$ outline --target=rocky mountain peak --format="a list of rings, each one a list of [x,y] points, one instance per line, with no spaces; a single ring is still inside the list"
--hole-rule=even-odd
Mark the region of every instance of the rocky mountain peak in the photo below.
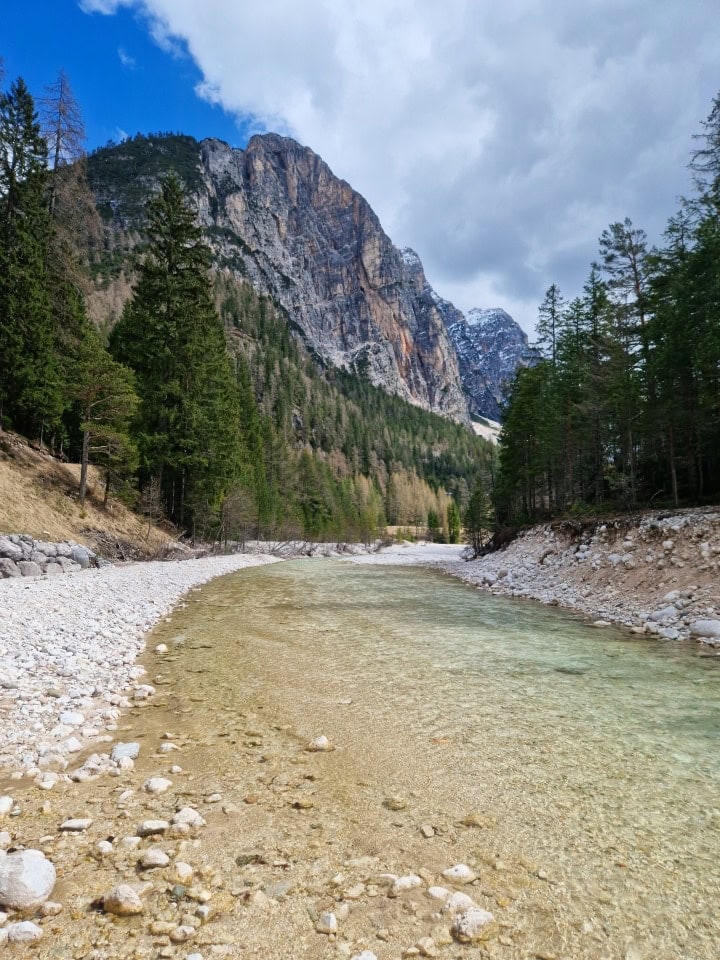
[[[450,318],[448,329],[459,358],[462,381],[469,402],[471,414],[495,420],[501,420],[501,406],[506,386],[512,379],[519,366],[534,363],[534,356],[526,334],[513,318],[501,307],[487,309],[473,308],[464,316],[458,312]]]
[[[472,308],[466,315],[466,319],[469,326],[495,330],[501,328],[514,331],[520,329],[512,317],[503,309],[498,307],[488,309]]]
[[[377,217],[364,198],[334,174],[317,154],[291,139],[274,134],[254,135],[244,152],[212,139],[200,143],[203,188],[200,192],[200,212],[220,262],[248,279],[256,289],[275,298],[299,328],[314,352],[334,364],[356,370],[376,384],[426,408],[460,420],[468,419],[467,403],[462,390],[457,359],[441,314],[427,294],[421,264],[411,269],[382,228]]]

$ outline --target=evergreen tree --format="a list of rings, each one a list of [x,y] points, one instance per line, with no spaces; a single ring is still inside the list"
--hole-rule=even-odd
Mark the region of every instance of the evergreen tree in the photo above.
[[[563,299],[558,286],[553,283],[548,289],[539,310],[537,329],[538,333],[538,343],[545,357],[555,365],[557,358],[557,345],[561,330],[564,307]]]
[[[140,400],[137,423],[142,479],[159,478],[166,514],[177,524],[207,531],[218,514],[223,496],[236,476],[239,466],[238,395],[227,352],[222,324],[214,306],[209,276],[210,252],[185,200],[181,183],[173,174],[164,181],[159,194],[148,203],[148,244],[133,296],[112,334],[111,346],[115,356],[135,372]]]
[[[455,501],[451,500],[448,506],[447,511],[448,542],[455,545],[459,542],[461,526],[460,512]]]
[[[47,171],[46,166],[47,152],[32,98],[23,80],[19,78],[0,99],[0,430],[4,418],[9,415],[14,425],[22,431],[42,436],[46,428],[57,423],[63,407],[57,358],[54,352],[54,327],[47,280],[48,243],[51,229],[46,204]]]
[[[467,543],[471,546],[475,557],[479,556],[489,539],[493,524],[491,505],[482,478],[478,477],[470,498],[463,520],[464,530]]]

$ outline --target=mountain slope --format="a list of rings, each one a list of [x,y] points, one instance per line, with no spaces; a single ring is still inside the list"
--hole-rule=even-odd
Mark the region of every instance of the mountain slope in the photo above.
[[[486,310],[472,309],[466,315],[451,303],[438,295],[426,280],[420,259],[414,250],[405,247],[402,252],[403,259],[417,287],[423,289],[423,296],[433,302],[445,325],[457,354],[463,390],[467,398],[471,415],[498,421],[501,415],[501,405],[505,386],[513,377],[518,366],[532,363],[534,358],[527,336],[514,319],[500,307]]]
[[[250,282],[257,292],[268,295],[282,307],[311,350],[334,365],[356,371],[384,389],[427,409],[466,423],[469,417],[456,355],[437,305],[427,294],[424,274],[408,267],[400,251],[393,246],[367,202],[344,181],[337,178],[317,154],[288,138],[268,134],[253,137],[244,151],[212,139],[198,143],[187,137],[142,137],[98,152],[89,159],[89,177],[103,217],[116,231],[115,248],[143,227],[139,193],[151,191],[165,172],[174,169],[184,180],[214,249],[217,265]]]

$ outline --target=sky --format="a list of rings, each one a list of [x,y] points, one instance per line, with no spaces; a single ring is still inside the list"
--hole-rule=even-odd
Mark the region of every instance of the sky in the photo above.
[[[657,243],[680,195],[692,191],[687,166],[694,139],[720,88],[720,21],[716,0],[406,0],[42,0],[1,0],[0,45],[7,81],[21,74],[38,97],[63,67],[83,110],[90,149],[138,132],[179,131],[201,138],[212,135],[242,148],[251,134],[270,130],[294,137],[311,148],[369,201],[395,244],[415,248],[436,291],[462,308],[503,306],[531,333],[544,292],[555,281],[568,298],[579,294],[604,227],[628,216]]]

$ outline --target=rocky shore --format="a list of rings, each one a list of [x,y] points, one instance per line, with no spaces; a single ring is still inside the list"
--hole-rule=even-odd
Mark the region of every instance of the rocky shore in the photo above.
[[[101,743],[132,699],[142,699],[151,694],[153,688],[140,682],[145,670],[135,662],[143,648],[147,631],[171,610],[184,593],[207,580],[252,565],[274,562],[277,558],[266,555],[233,555],[172,563],[154,562],[85,570],[81,575],[48,579],[17,577],[0,581],[0,769],[18,768],[42,784],[53,783],[67,768],[71,757],[92,742]]]

